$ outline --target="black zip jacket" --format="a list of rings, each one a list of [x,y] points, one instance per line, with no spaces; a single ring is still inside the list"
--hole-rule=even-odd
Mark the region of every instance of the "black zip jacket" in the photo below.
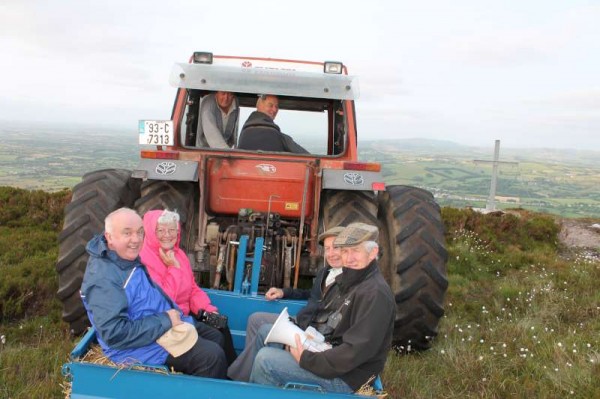
[[[249,150],[255,150],[296,153],[303,154],[308,154],[308,151],[298,144],[288,135],[282,133],[279,127],[268,115],[258,111],[254,111],[250,115],[244,125],[241,132],[237,148]]]
[[[326,304],[330,314],[328,324],[333,327],[329,340],[334,343],[334,347],[324,352],[315,353],[304,350],[300,360],[301,367],[323,378],[331,379],[340,378],[356,391],[373,376],[379,375],[383,370],[392,340],[395,312],[395,301],[390,288],[379,271],[377,261],[372,261],[366,268],[358,270],[345,268],[343,273],[335,279],[340,294]]]
[[[286,288],[283,289],[285,299],[308,299],[307,304],[296,314],[296,323],[300,328],[304,330],[310,325],[321,331],[321,330],[315,321],[319,313],[323,312],[324,306],[331,298],[337,297],[338,290],[338,286],[335,282],[328,287],[324,287],[324,281],[331,267],[327,266],[322,268],[318,271],[313,283],[310,293],[306,290]]]

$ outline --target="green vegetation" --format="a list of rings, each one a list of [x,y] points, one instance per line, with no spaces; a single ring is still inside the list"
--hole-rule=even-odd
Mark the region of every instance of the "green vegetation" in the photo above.
[[[53,398],[61,396],[60,370],[75,342],[69,335],[68,326],[60,321],[61,304],[56,300],[57,278],[54,267],[58,253],[57,236],[62,227],[63,209],[70,199],[70,191],[62,191],[52,194],[42,191],[29,191],[7,187],[0,187],[0,277],[0,375],[0,398]]]
[[[439,334],[429,351],[404,355],[390,354],[383,380],[390,398],[451,398],[556,397],[585,398],[600,397],[600,293],[597,288],[600,272],[598,253],[574,252],[562,247],[557,241],[558,229],[554,217],[522,210],[502,215],[482,215],[469,210],[443,208],[442,215],[447,229],[449,288]],[[62,209],[69,200],[70,191],[51,193],[0,187],[0,363],[0,398],[49,398],[62,397],[60,369],[77,341],[69,336],[68,326],[60,321],[61,306],[55,297],[57,279],[54,269],[58,249],[56,239],[61,227]]]
[[[63,129],[23,126],[16,126],[9,128],[4,126],[0,132],[2,139],[0,146],[0,185],[49,191],[71,188],[79,182],[84,174],[91,171],[108,168],[119,168],[132,169],[138,164],[140,148],[137,143],[137,136],[135,128],[128,132],[97,129],[68,127]]]
[[[502,398],[506,397],[533,398],[567,397],[574,398],[600,397],[600,353],[599,349],[600,313],[600,296],[597,283],[600,278],[600,264],[598,253],[571,252],[557,244],[558,228],[553,218],[546,215],[523,212],[519,214],[483,215],[467,210],[443,208],[443,218],[447,229],[449,288],[446,300],[446,313],[440,325],[439,334],[431,350],[406,356],[390,356],[383,379],[393,398]]]
[[[504,209],[515,207],[567,217],[600,217],[600,158],[597,152],[568,150],[548,150],[502,149],[500,160],[518,163],[514,165],[500,165],[497,186],[497,208]],[[485,207],[491,184],[491,163],[481,163],[474,160],[491,160],[493,150],[486,153],[477,148],[461,146],[451,146],[425,147],[414,144],[403,148],[407,141],[396,141],[374,142],[361,146],[361,159],[381,163],[386,184],[404,184],[424,188],[432,192],[442,206],[461,207]]]

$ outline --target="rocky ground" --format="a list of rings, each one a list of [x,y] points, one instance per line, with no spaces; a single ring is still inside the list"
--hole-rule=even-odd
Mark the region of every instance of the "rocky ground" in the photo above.
[[[587,220],[573,219],[563,219],[561,222],[561,230],[559,236],[560,241],[568,248],[595,260],[600,260],[600,223]]]

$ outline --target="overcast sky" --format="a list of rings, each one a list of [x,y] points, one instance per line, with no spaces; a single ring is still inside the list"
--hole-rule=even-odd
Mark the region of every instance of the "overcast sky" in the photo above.
[[[138,119],[169,119],[175,91],[167,82],[173,62],[186,62],[194,50],[212,51],[217,54],[312,60],[338,60],[346,63],[351,74],[359,76],[360,94],[357,105],[360,138],[430,138],[493,147],[493,140],[500,139],[503,146],[600,149],[600,1],[566,0],[495,0],[295,1],[105,0],[1,0],[0,5],[0,120],[117,126],[136,131]]]

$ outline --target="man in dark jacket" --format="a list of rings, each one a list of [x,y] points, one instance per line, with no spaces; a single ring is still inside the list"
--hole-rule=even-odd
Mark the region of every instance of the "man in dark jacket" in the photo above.
[[[319,330],[334,347],[322,352],[312,352],[303,349],[299,336],[296,334],[296,347],[290,348],[290,352],[272,347],[262,348],[257,354],[250,378],[250,382],[279,386],[292,382],[296,382],[320,385],[325,391],[347,393],[354,392],[383,370],[392,339],[395,314],[395,301],[390,288],[379,271],[376,259],[378,252],[378,246],[376,242],[378,232],[377,227],[362,223],[352,223],[342,231],[334,241],[334,245],[341,247],[344,272],[335,279],[341,293],[330,300],[315,321],[320,322],[324,328]]]
[[[279,127],[274,121],[279,109],[279,104],[277,96],[271,95],[260,95],[257,104],[257,110],[250,114],[241,131],[238,146],[239,149],[284,152],[288,152],[302,154],[308,154],[308,151],[294,141],[289,135],[282,133]]]
[[[325,266],[318,271],[311,290],[287,288],[281,289],[273,287],[269,289],[265,295],[266,300],[273,300],[281,298],[294,299],[308,299],[307,304],[296,314],[296,322],[303,330],[311,324],[313,318],[318,311],[325,298],[336,297],[338,290],[335,278],[342,270],[341,250],[333,246],[333,242],[337,235],[345,228],[338,226],[327,230],[318,237],[319,243],[323,245],[325,254]],[[275,313],[261,312],[255,312],[248,319],[246,330],[245,348],[228,370],[228,375],[231,379],[248,382],[256,353],[265,346],[264,341],[279,315]]]
[[[217,343],[200,337],[185,338],[184,342],[173,342],[166,333],[176,327],[184,327],[189,323],[193,331],[193,319],[183,316],[181,311],[174,303],[149,277],[146,269],[140,262],[139,254],[144,236],[142,220],[133,209],[121,208],[108,215],[105,221],[105,232],[92,238],[86,247],[89,257],[81,288],[81,296],[90,321],[96,330],[98,342],[106,356],[116,363],[133,364],[164,364],[186,374],[218,378],[225,378],[227,364],[223,350]]]

